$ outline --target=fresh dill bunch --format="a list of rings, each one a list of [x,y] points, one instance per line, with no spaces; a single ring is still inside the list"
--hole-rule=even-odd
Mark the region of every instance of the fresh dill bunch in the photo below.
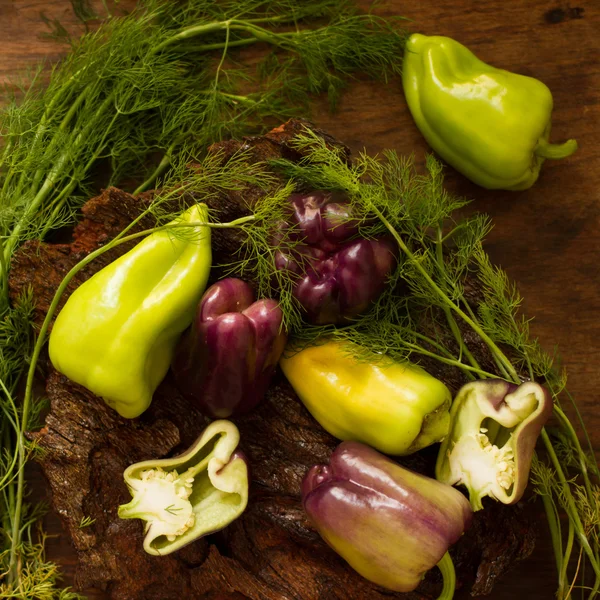
[[[7,581],[0,581],[0,599],[29,598],[37,600],[85,600],[84,596],[74,592],[69,588],[59,589],[61,577],[59,565],[46,559],[44,549],[46,536],[42,530],[38,529],[36,533],[39,538],[40,542],[33,542],[29,540],[22,542],[20,549],[20,555],[23,561],[20,580],[19,593],[17,597],[14,590]],[[8,550],[0,554],[0,564],[8,563]]]
[[[581,579],[580,571],[568,576],[568,566],[576,542],[595,579],[589,598],[600,592],[599,495],[600,472],[583,422],[565,386],[567,376],[560,366],[556,352],[548,355],[530,335],[529,322],[520,312],[521,296],[504,271],[492,264],[484,249],[484,239],[491,227],[488,217],[478,215],[460,220],[454,214],[467,202],[444,191],[441,164],[432,157],[427,158],[425,174],[417,173],[412,162],[387,151],[380,159],[361,154],[352,162],[340,148],[330,148],[319,136],[309,131],[295,140],[302,157],[298,162],[278,158],[270,165],[301,188],[343,191],[354,209],[353,217],[363,223],[360,233],[367,236],[391,236],[398,245],[398,265],[384,293],[368,312],[344,326],[314,327],[291,318],[292,352],[329,337],[350,341],[347,352],[357,359],[382,362],[394,360],[432,361],[448,365],[465,379],[502,378],[517,384],[525,380],[537,380],[548,387],[554,401],[554,411],[559,424],[558,432],[542,430],[540,452],[532,467],[533,488],[541,498],[547,514],[558,570],[558,597],[563,598]],[[568,398],[576,412],[589,450],[584,450],[574,427],[561,407],[561,396]],[[276,273],[272,263],[269,268],[252,273],[269,281]],[[287,300],[281,304],[285,313],[289,309]],[[566,524],[561,522],[561,511],[567,515]],[[260,251],[250,243],[249,252]]]
[[[106,185],[118,184],[132,177],[142,182],[135,191],[147,189],[164,173],[182,146],[192,144],[200,151],[210,143],[232,135],[239,136],[263,128],[265,119],[280,119],[305,112],[310,94],[328,91],[336,96],[343,81],[356,71],[383,78],[399,73],[404,36],[393,21],[356,13],[351,4],[324,0],[313,3],[240,0],[221,3],[204,0],[181,3],[150,0],[125,17],[109,19],[101,28],[77,41],[68,56],[53,70],[47,89],[34,84],[19,103],[13,102],[0,116],[0,238],[3,242],[1,276],[5,279],[10,255],[23,240],[44,236],[53,228],[73,220],[76,209],[95,190],[92,175],[98,165],[110,166]],[[285,57],[277,65],[267,57],[268,69],[243,64],[230,68],[230,60],[237,47],[266,42]],[[323,18],[329,20],[313,29],[305,27]],[[159,166],[146,170],[155,155]]]
[[[298,0],[192,0],[184,3],[161,0],[145,0],[128,17],[111,17],[98,29],[71,43],[72,51],[52,70],[46,87],[38,78],[0,113],[0,313],[1,363],[0,370],[0,431],[4,449],[0,477],[4,485],[0,499],[4,536],[3,572],[9,571],[3,593],[16,585],[25,598],[53,597],[53,567],[46,568],[35,545],[25,546],[21,540],[31,538],[31,521],[22,522],[25,490],[23,468],[27,458],[35,449],[26,443],[24,433],[37,417],[42,402],[30,397],[25,411],[17,403],[15,386],[29,360],[33,338],[27,300],[12,308],[8,301],[8,274],[11,256],[26,239],[44,239],[54,228],[73,223],[80,205],[104,185],[121,185],[138,193],[181,174],[181,165],[191,157],[202,157],[208,145],[223,138],[261,131],[269,120],[305,115],[311,96],[325,92],[334,106],[347,79],[360,73],[383,80],[399,73],[404,39],[398,20],[358,14],[354,3],[335,0],[319,0],[308,3]],[[237,158],[222,171],[214,164],[203,163],[204,172],[172,185],[150,208],[158,224],[165,221],[184,194],[204,195],[232,190],[237,184],[231,177]],[[274,49],[257,63],[245,63],[238,49],[258,43]],[[262,171],[251,174],[240,158],[239,181],[252,181],[268,187],[268,176]],[[88,2],[77,1],[79,16],[84,22],[92,17]],[[265,257],[256,264],[259,272],[267,272]]]

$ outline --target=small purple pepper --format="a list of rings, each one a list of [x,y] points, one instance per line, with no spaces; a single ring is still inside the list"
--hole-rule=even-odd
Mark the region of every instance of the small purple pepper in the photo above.
[[[302,495],[304,509],[324,540],[360,574],[367,579],[390,590],[408,592],[418,586],[425,572],[439,564],[445,579],[445,591],[449,586],[453,592],[453,568],[447,549],[459,539],[471,522],[472,514],[468,501],[462,494],[450,486],[405,469],[380,453],[361,443],[346,441],[339,445],[330,458],[329,465],[318,465],[311,468],[303,480]]]
[[[254,408],[264,396],[285,345],[287,337],[282,328],[283,313],[275,300],[267,299],[254,302],[254,295],[251,287],[240,279],[228,278],[216,283],[205,292],[198,307],[195,319],[190,330],[184,334],[176,349],[172,367],[178,388],[206,414],[215,418],[223,418],[247,412]]]
[[[276,239],[276,243],[286,236],[292,242],[298,242],[290,251],[281,250],[276,253],[275,264],[278,269],[290,271],[299,278],[293,293],[307,313],[307,320],[316,324],[342,323],[364,312],[381,293],[396,263],[393,243],[386,239],[372,240],[357,238],[359,222],[353,218],[350,203],[328,192],[316,191],[308,194],[292,194],[289,199],[292,213],[289,223],[282,223]]]

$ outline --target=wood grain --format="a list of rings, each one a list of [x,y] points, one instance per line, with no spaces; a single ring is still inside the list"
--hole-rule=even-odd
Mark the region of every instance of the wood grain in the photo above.
[[[521,289],[524,313],[535,318],[530,328],[548,351],[557,346],[569,376],[569,387],[577,401],[596,448],[600,448],[600,414],[598,410],[598,391],[600,387],[600,70],[600,4],[595,0],[487,0],[414,0],[410,3],[393,0],[379,4],[379,14],[400,14],[412,19],[411,29],[453,37],[469,46],[481,59],[496,66],[535,77],[547,83],[554,94],[553,140],[575,137],[581,149],[568,160],[546,163],[542,176],[533,188],[521,193],[491,192],[476,187],[448,168],[447,181],[449,188],[475,200],[473,208],[491,214],[495,227],[486,246],[494,261],[503,266]],[[327,113],[324,104],[317,106],[313,118],[317,124],[348,144],[354,150],[365,148],[372,154],[391,147],[403,153],[413,153],[421,163],[428,148],[411,119],[397,80],[385,86],[358,81],[350,88],[334,117]],[[6,103],[9,92],[16,89],[15,83],[41,61],[56,62],[69,46],[46,38],[49,30],[40,15],[59,20],[74,34],[85,30],[74,15],[70,4],[62,0],[0,0],[0,83],[8,85],[0,100]],[[555,587],[554,564],[544,523],[541,516],[539,550],[496,589],[491,599],[552,598]],[[68,583],[74,560],[66,540],[58,538],[49,543],[50,556],[64,563]],[[59,532],[56,519],[50,518],[49,529]],[[127,11],[132,2],[119,4],[118,11]],[[89,598],[103,598],[101,593],[91,592]]]

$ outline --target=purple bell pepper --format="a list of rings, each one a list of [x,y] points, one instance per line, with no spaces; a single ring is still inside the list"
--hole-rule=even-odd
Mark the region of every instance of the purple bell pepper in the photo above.
[[[294,288],[294,294],[307,313],[307,321],[317,324],[342,323],[364,312],[381,293],[396,263],[394,243],[389,240],[357,238],[359,226],[358,220],[352,218],[351,205],[345,200],[329,192],[315,191],[307,194],[296,193],[290,196],[291,215],[289,222],[280,224],[280,230],[275,238],[276,245],[286,238],[294,245],[290,250],[279,250],[275,257],[276,268],[290,271],[299,278]]]
[[[199,303],[192,327],[181,339],[176,349],[172,367],[179,390],[209,416],[216,418],[223,418],[247,412],[255,407],[264,396],[285,345],[287,337],[282,328],[283,314],[276,301],[268,298],[254,302],[254,293],[248,284],[238,279],[228,278],[216,283],[207,290]]]
[[[318,465],[311,468],[303,480],[302,495],[304,509],[324,540],[360,574],[367,579],[390,590],[408,592],[418,586],[425,572],[438,564],[445,579],[445,590],[454,586],[452,561],[447,553],[449,547],[458,540],[471,521],[472,513],[467,498],[450,486],[407,470],[371,448],[358,442],[346,441],[339,445],[330,458],[329,465]]]

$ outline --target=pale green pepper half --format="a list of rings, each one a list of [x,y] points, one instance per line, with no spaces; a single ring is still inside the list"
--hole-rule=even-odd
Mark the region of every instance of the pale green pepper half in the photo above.
[[[210,424],[187,452],[174,458],[150,460],[133,464],[124,471],[124,478],[132,497],[130,503],[119,506],[118,513],[121,519],[141,519],[145,521],[144,551],[153,555],[166,555],[201,537],[224,528],[241,515],[247,506],[249,483],[247,459],[237,448],[240,438],[238,428],[231,421],[219,420]]]
[[[179,336],[192,322],[195,309],[206,286],[211,264],[210,227],[200,224],[194,227],[156,231],[145,238],[131,250],[95,274],[72,293],[55,321],[49,340],[49,352],[52,363],[57,370],[103,399],[123,417],[135,418],[148,408],[155,390],[166,374]],[[207,223],[207,206],[199,204],[191,207],[172,223]]]

